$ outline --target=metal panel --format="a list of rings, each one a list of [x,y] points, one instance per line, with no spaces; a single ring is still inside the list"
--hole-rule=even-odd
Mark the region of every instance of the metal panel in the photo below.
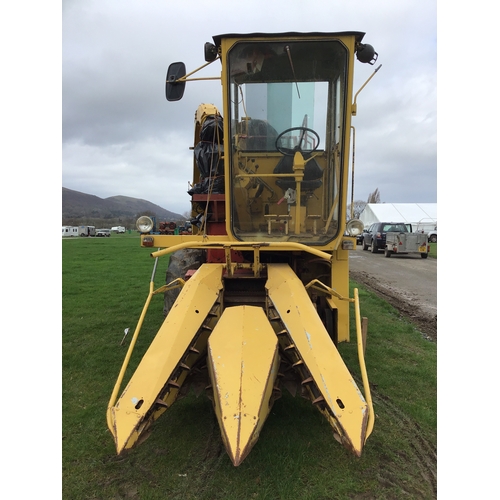
[[[118,453],[136,444],[138,438],[174,401],[191,365],[199,358],[201,350],[206,348],[206,342],[209,332],[203,325],[222,288],[222,264],[204,264],[190,279],[181,291],[169,314],[145,354],[127,386],[111,411],[112,431]],[[206,338],[190,352],[197,333]]]
[[[226,450],[234,465],[238,466],[248,454],[257,440],[261,429],[272,405],[273,389],[279,368],[278,340],[262,308],[253,306],[237,306],[226,308],[208,341],[207,363],[212,383],[214,398],[214,405]]]
[[[360,457],[366,435],[368,412],[367,404],[326,330],[302,283],[287,264],[268,264],[268,281],[266,286],[270,298],[289,334],[294,347],[300,359],[296,364],[304,364],[321,394],[315,401],[319,403],[318,407],[332,426],[343,445]]]

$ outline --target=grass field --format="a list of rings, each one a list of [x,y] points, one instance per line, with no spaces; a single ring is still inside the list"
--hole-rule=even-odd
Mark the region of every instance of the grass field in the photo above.
[[[106,426],[106,408],[134,329],[148,293],[153,263],[148,250],[140,248],[137,233],[101,238],[62,240],[62,497],[66,499],[229,499],[397,499],[404,498],[427,499],[436,498],[436,444],[437,440],[436,345],[428,341],[392,307],[358,285],[361,304],[361,314],[370,318],[366,359],[376,414],[375,429],[367,442],[361,459],[353,457],[335,441],[330,427],[319,412],[306,400],[291,397],[284,389],[282,398],[276,401],[258,442],[243,464],[235,469],[225,453],[211,403],[204,395],[197,398],[192,394],[179,401],[158,420],[149,439],[123,457],[116,456],[112,437]],[[126,380],[150,343],[163,319],[161,297],[155,297],[140,335]],[[355,342],[339,345],[339,350],[359,385],[360,375]],[[163,285],[168,259],[160,259],[155,280],[156,287]],[[122,346],[125,328],[131,329]]]
[[[437,258],[437,243],[429,243],[430,247],[430,250],[429,257],[433,258]]]

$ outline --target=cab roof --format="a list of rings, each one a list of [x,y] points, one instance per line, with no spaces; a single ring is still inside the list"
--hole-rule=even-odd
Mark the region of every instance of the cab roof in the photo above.
[[[270,33],[262,33],[258,32],[254,33],[238,34],[225,34],[212,36],[216,46],[220,46],[222,39],[229,38],[239,38],[243,39],[248,38],[259,38],[257,37],[267,38],[302,37],[307,38],[307,37],[330,36],[355,36],[358,43],[363,39],[365,32],[351,31],[344,31],[342,32],[292,32]]]

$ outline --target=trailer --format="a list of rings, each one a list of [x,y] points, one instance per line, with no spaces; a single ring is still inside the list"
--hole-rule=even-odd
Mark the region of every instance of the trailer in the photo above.
[[[96,234],[96,230],[95,226],[89,226],[83,225],[78,227],[78,236],[85,237],[95,236]]]
[[[430,251],[430,247],[427,240],[427,234],[420,232],[386,232],[386,243],[384,251],[384,255],[388,258],[395,254],[420,254],[421,258],[427,258]]]
[[[71,237],[78,236],[79,234],[79,228],[76,226],[62,226],[62,237]]]

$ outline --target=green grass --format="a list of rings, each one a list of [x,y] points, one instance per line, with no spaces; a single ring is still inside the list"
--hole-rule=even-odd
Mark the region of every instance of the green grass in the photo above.
[[[436,403],[436,345],[428,341],[390,305],[356,284],[359,289],[362,315],[369,318],[366,360],[376,415],[375,429],[366,444],[361,458],[353,457],[334,440],[329,424],[307,400],[291,397],[284,389],[282,398],[276,401],[258,442],[243,464],[235,468],[225,453],[211,403],[204,395],[197,398],[192,394],[179,401],[157,422],[149,439],[124,457],[116,457],[113,440],[106,424],[106,409],[132,334],[148,293],[153,264],[149,250],[140,248],[137,233],[101,238],[62,240],[62,492],[65,499],[315,499],[360,499],[435,498]],[[127,378],[154,336],[162,319],[162,298],[154,297],[138,342]],[[360,375],[355,341],[338,347],[359,386]],[[159,259],[155,282],[157,287],[164,283],[167,261]],[[127,326],[131,329],[124,345],[120,345]]]
[[[430,250],[429,257],[436,258],[437,260],[437,243],[429,243],[430,247]]]

